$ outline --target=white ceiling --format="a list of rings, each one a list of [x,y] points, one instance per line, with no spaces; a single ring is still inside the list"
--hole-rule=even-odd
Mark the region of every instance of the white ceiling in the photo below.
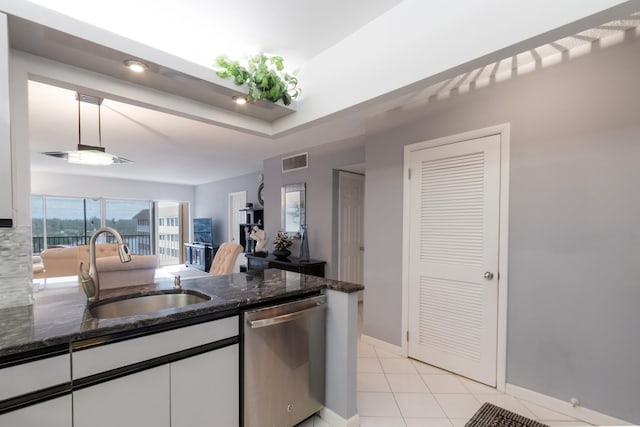
[[[280,0],[247,0],[237,3],[226,0],[144,0],[111,0],[103,2],[80,0],[29,0],[40,5],[204,66],[211,66],[218,55],[225,54],[238,59],[245,55],[260,52],[282,55],[288,68],[294,70],[311,58],[343,39],[367,23],[401,2],[403,0],[324,0],[320,1]]]
[[[35,82],[29,84],[29,123],[33,170],[196,185],[260,170],[265,158],[321,144],[364,135],[368,131],[377,131],[401,123],[406,110],[447,96],[452,90],[463,91],[483,86],[483,80],[499,80],[560,61],[568,51],[586,53],[597,38],[618,39],[625,29],[638,26],[637,15],[628,19],[559,40],[554,44],[541,46],[479,68],[469,67],[456,77],[428,85],[417,85],[411,91],[359,105],[275,138],[232,129],[107,99],[102,105],[102,142],[109,152],[134,160],[135,164],[91,168],[68,164],[61,160],[44,156],[39,152],[73,149],[78,140],[78,119],[75,92]],[[99,4],[83,1],[37,0],[38,3],[202,65],[209,65],[218,53],[252,52],[263,51],[284,56],[289,64],[302,65],[401,2],[397,0],[376,0],[304,2],[304,8],[295,0],[276,0],[269,2],[245,0],[241,9],[230,7],[228,2],[199,0],[182,0],[177,21],[175,3],[167,1],[112,1]],[[97,138],[97,111],[83,105],[82,116],[83,143],[95,145],[90,138]],[[135,26],[139,22],[145,23],[146,28]]]
[[[262,170],[262,160],[282,153],[298,150],[363,133],[361,128],[354,129],[353,123],[341,120],[276,139],[246,133],[107,99],[103,101],[101,109],[101,125],[102,143],[108,152],[134,161],[135,163],[104,167],[73,165],[62,160],[40,154],[45,151],[74,150],[78,142],[78,107],[74,91],[36,82],[29,82],[29,116],[31,163],[34,171],[98,176],[195,185]],[[95,105],[82,103],[81,116],[82,144],[98,145],[98,111]]]

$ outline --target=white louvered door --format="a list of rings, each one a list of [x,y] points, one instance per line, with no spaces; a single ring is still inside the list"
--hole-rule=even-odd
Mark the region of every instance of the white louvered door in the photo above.
[[[425,362],[493,386],[496,381],[498,291],[499,194],[500,184],[500,135],[490,136],[422,150],[411,153],[410,164],[412,174],[410,185],[409,325],[409,356]]]

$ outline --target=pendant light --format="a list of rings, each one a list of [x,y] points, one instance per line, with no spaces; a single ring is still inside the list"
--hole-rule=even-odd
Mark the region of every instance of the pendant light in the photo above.
[[[89,95],[77,93],[76,98],[78,102],[78,141],[77,150],[73,151],[65,151],[43,152],[42,154],[67,160],[68,163],[85,165],[104,166],[114,164],[133,163],[133,161],[106,152],[101,140],[101,106],[103,98],[94,97]],[[98,136],[99,146],[94,146],[82,144],[81,139],[81,118],[80,114],[81,108],[81,101],[98,105]]]

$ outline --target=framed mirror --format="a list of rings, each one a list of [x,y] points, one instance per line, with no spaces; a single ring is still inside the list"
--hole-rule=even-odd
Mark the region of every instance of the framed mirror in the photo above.
[[[300,225],[305,224],[305,209],[306,197],[305,195],[306,187],[305,183],[299,183],[295,184],[289,184],[281,187],[281,229],[291,236],[298,237],[300,232]]]

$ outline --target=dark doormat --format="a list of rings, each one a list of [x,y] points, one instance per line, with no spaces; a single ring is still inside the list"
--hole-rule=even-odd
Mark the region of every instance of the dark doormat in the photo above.
[[[482,406],[465,425],[465,427],[549,427],[546,425],[522,416],[487,402],[482,405]]]

